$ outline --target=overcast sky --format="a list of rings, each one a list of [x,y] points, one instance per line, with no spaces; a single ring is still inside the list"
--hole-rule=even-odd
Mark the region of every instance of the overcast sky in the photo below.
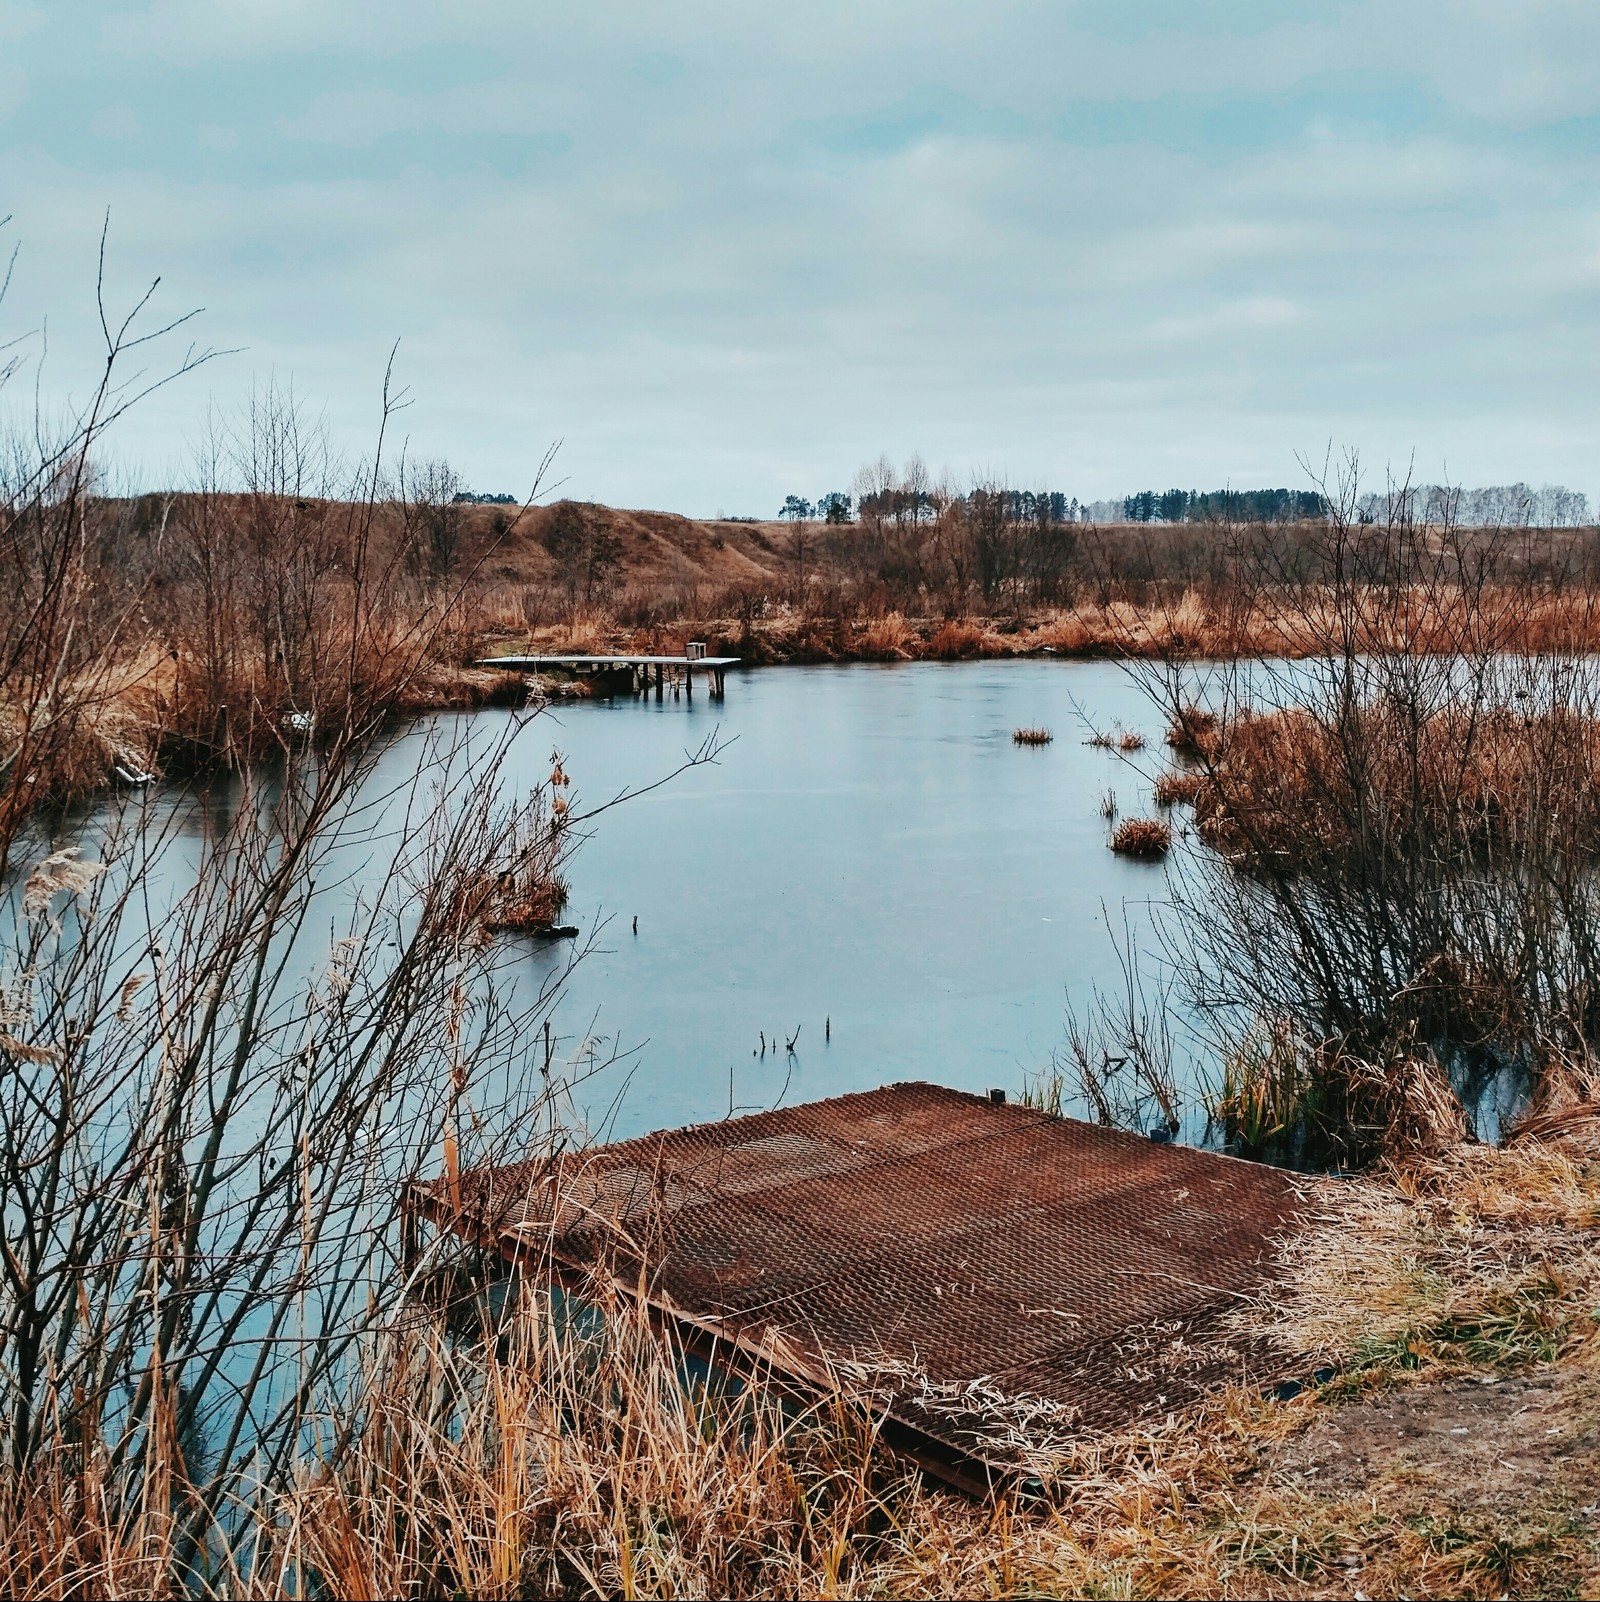
[[[936,474],[988,473],[1093,499],[1142,487],[1303,484],[1295,456],[1357,446],[1374,476],[1413,457],[1422,479],[1561,481],[1594,494],[1600,287],[1600,5],[1593,0],[1163,0],[671,4],[289,0],[161,0],[144,5],[0,3],[0,208],[21,251],[0,334],[49,324],[46,399],[85,390],[93,374],[95,250],[110,207],[109,285],[124,302],[159,272],[164,310],[205,306],[199,338],[239,350],[149,402],[121,431],[120,468],[149,482],[180,477],[207,404],[231,408],[255,377],[292,381],[349,449],[369,442],[388,347],[416,401],[402,420],[414,451],[446,455],[480,491],[523,491],[545,443],[560,437],[567,494],[614,504],[771,515],[786,494],[843,489],[864,459],[920,451]]]

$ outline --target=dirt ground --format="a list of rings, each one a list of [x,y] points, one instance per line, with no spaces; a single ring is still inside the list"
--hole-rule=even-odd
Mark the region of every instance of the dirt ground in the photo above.
[[[1398,1573],[1433,1572],[1438,1594],[1600,1596],[1600,1370],[1556,1365],[1520,1375],[1481,1375],[1387,1390],[1364,1401],[1325,1411],[1308,1431],[1284,1443],[1264,1476],[1289,1506],[1322,1515],[1304,1525],[1337,1533],[1322,1551],[1290,1551],[1290,1566],[1306,1577],[1306,1565],[1344,1571],[1351,1596],[1397,1595]]]
[[[1534,1503],[1558,1500],[1579,1512],[1592,1534],[1600,1535],[1600,1373],[1552,1367],[1523,1376],[1503,1377],[1492,1374],[1395,1391],[1325,1416],[1285,1454],[1278,1468],[1289,1482],[1325,1493],[1362,1491],[1379,1473],[1433,1490],[1442,1501],[1460,1509],[1508,1514]]]

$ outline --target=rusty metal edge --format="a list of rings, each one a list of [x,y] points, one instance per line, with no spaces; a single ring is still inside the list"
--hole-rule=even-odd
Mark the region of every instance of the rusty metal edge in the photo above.
[[[747,1379],[773,1380],[792,1395],[813,1400],[829,1391],[828,1380],[776,1361],[772,1353],[708,1320],[700,1319],[613,1278],[614,1287],[643,1307],[653,1326],[708,1364]],[[893,1449],[945,1483],[974,1498],[987,1499],[1000,1490],[1020,1484],[1027,1477],[1019,1467],[964,1451],[895,1412],[892,1406],[867,1401],[868,1412],[877,1417],[879,1434]],[[549,1243],[534,1247],[436,1199],[426,1181],[412,1180],[404,1187],[401,1212],[421,1217],[479,1247],[491,1250],[513,1266],[542,1268],[566,1290],[579,1295],[592,1281],[595,1269],[562,1257]]]

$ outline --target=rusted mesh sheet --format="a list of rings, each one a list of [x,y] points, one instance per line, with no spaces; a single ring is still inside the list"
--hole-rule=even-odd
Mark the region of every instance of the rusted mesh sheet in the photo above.
[[[1272,1378],[1276,1354],[1228,1335],[1223,1316],[1274,1274],[1274,1240],[1292,1225],[1298,1200],[1293,1175],[922,1084],[906,1085],[650,1136],[539,1164],[464,1173],[461,1196],[469,1217],[510,1242],[545,1243],[565,1266],[602,1269],[651,1286],[651,1298],[803,1377],[842,1367],[877,1388],[895,1414],[967,1457],[1010,1464],[1081,1428],[1114,1426],[1177,1408],[1223,1378]]]

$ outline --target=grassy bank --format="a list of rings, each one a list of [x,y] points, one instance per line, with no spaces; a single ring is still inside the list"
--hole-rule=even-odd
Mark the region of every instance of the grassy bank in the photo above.
[[[531,652],[677,652],[686,639],[704,639],[715,652],[735,654],[751,665],[994,659],[1052,656],[1068,659],[1219,660],[1258,655],[1303,659],[1328,652],[1329,630],[1283,595],[1267,591],[1251,595],[1182,588],[1176,595],[1099,601],[1086,597],[1068,604],[999,613],[933,614],[809,608],[770,598],[680,613],[646,625],[626,623],[612,610],[580,611],[570,618],[526,626],[506,596],[488,588],[473,615],[485,655]],[[1530,604],[1526,592],[1507,589],[1504,604],[1520,614],[1513,644],[1534,653],[1600,649],[1600,614],[1595,595],[1579,588],[1541,595]],[[1414,653],[1449,654],[1458,648],[1470,607],[1420,589],[1403,615],[1374,615],[1358,646],[1378,650],[1401,638]]]
[[[313,1588],[326,1597],[463,1595],[1174,1596],[1592,1595],[1599,1584],[1600,1295],[1600,1125],[1588,1114],[1500,1151],[1466,1146],[1323,1189],[1314,1228],[1292,1247],[1289,1277],[1273,1304],[1240,1309],[1241,1324],[1268,1323],[1326,1377],[1290,1398],[1233,1391],[1146,1431],[1090,1440],[1061,1459],[1040,1495],[978,1504],[921,1481],[882,1449],[847,1386],[798,1414],[757,1390],[734,1397],[681,1387],[674,1355],[622,1307],[609,1308],[605,1341],[575,1340],[538,1297],[494,1322],[487,1339],[461,1338],[414,1317],[375,1347],[355,1411],[320,1423],[328,1453],[261,1509],[251,1540],[199,1586],[249,1597]],[[129,1509],[105,1499],[111,1472],[94,1443],[61,1444],[0,1508],[0,1586],[14,1595],[169,1595],[183,1467],[175,1454],[156,1495]]]

